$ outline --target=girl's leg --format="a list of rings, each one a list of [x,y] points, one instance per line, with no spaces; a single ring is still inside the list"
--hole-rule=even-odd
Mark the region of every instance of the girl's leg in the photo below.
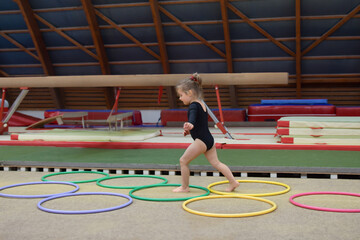
[[[219,161],[215,145],[203,155],[205,155],[205,156],[208,160],[210,164],[225,176],[229,181],[230,186],[225,190],[229,192],[230,192],[235,190],[240,184],[241,183],[237,182],[228,166]]]
[[[188,192],[189,190],[189,181],[190,171],[188,165],[189,163],[201,154],[205,152],[206,150],[206,146],[201,140],[197,139],[195,139],[195,141],[187,148],[182,156],[181,155],[180,161],[182,184],[181,186],[173,190],[173,192]]]

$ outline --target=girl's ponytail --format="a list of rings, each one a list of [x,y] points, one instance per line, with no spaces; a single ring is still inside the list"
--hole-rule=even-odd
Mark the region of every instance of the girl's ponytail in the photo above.
[[[199,74],[197,73],[195,73],[191,75],[190,78],[191,80],[199,84],[200,87],[202,84],[202,80]]]
[[[203,97],[202,84],[202,80],[199,74],[198,73],[194,73],[189,77],[185,79],[182,80],[177,84],[176,89],[180,89],[185,92],[191,90],[196,94],[198,98],[202,99]]]

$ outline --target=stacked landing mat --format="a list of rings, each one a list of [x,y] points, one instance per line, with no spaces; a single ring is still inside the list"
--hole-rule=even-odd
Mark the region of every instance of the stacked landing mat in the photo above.
[[[321,144],[344,145],[360,145],[360,117],[282,117],[277,122],[277,134],[280,138],[281,143],[296,144]]]

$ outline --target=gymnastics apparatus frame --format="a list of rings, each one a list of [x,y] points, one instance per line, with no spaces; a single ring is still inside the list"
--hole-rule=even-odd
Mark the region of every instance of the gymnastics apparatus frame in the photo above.
[[[19,88],[22,90],[19,95],[10,108],[7,115],[3,119],[3,104],[1,105],[0,116],[0,136],[8,127],[8,122],[23,100],[29,91],[29,88],[35,88],[46,87],[50,88],[67,87],[124,87],[129,86],[133,87],[140,86],[146,87],[147,86],[176,86],[179,80],[184,79],[190,76],[189,74],[152,74],[148,75],[99,75],[65,76],[26,77],[11,77],[1,78],[0,85],[3,89],[2,100],[2,104],[5,100],[5,88]],[[209,114],[217,126],[228,138],[233,139],[224,125],[218,85],[240,85],[279,84],[288,84],[288,72],[263,72],[259,73],[201,73],[202,85],[214,85],[215,87],[220,115],[220,122],[211,111],[209,107],[205,104]],[[118,96],[113,107],[117,106]],[[120,91],[118,90],[117,97]]]

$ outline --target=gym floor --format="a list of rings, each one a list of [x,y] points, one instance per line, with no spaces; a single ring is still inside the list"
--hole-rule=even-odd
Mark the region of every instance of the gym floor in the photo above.
[[[358,223],[360,222],[360,213],[343,213],[316,211],[302,208],[292,205],[289,201],[289,197],[298,193],[318,191],[359,192],[360,186],[360,181],[339,179],[335,180],[326,179],[264,178],[240,178],[236,179],[251,179],[281,182],[289,185],[292,189],[287,193],[275,196],[263,197],[276,203],[278,208],[273,212],[258,216],[238,218],[219,218],[196,215],[185,211],[182,207],[182,202],[159,202],[134,199],[132,204],[124,208],[108,212],[89,214],[55,214],[42,211],[37,208],[37,203],[42,199],[34,199],[0,198],[0,210],[3,217],[0,218],[0,239],[145,239],[257,239],[265,238],[270,240],[281,239],[329,239],[357,240],[360,234]],[[269,208],[270,204],[251,200],[232,198],[226,199],[203,200],[191,203],[187,206],[195,210],[214,213],[243,213],[263,210]],[[45,208],[64,210],[85,210],[110,207],[125,203],[128,200],[117,197],[92,195],[56,199],[43,204]],[[358,197],[326,195],[322,196],[308,196],[295,199],[300,203],[331,208],[345,208],[360,209],[360,202]],[[6,189],[1,192],[9,194],[37,194],[56,193],[72,190],[70,186],[49,184],[25,186]],[[0,175],[1,187],[19,183],[39,181],[46,173],[37,172],[3,171]],[[257,193],[283,190],[282,186],[257,183],[242,183],[237,191],[245,193]],[[135,192],[139,196],[153,198],[165,198],[184,197],[171,192],[172,187],[146,189]],[[108,180],[107,185],[124,186],[131,186],[158,183],[159,179],[139,178],[123,178],[115,180]],[[105,188],[98,186],[94,183],[80,183],[80,192],[112,192],[128,194],[129,189],[119,189]],[[90,179],[100,177],[81,173],[53,176],[48,179],[59,181],[73,181]],[[209,177],[191,176],[191,184],[206,187],[211,183],[224,180],[224,177]],[[180,176],[164,176],[172,183],[180,183]],[[192,189],[186,196],[202,194],[202,190]],[[213,188],[221,191],[227,185],[219,185]]]
[[[284,194],[264,198],[277,203],[277,210],[260,216],[237,218],[217,218],[192,214],[183,209],[181,201],[169,202],[147,201],[135,199],[131,205],[121,209],[107,212],[88,214],[57,214],[45,212],[37,208],[37,203],[42,199],[24,199],[0,197],[0,211],[4,217],[0,217],[0,239],[126,239],[227,239],[293,239],[334,239],[357,240],[360,233],[358,225],[360,221],[360,213],[342,213],[318,211],[297,207],[289,202],[289,197],[297,193],[326,191],[359,193],[360,183],[358,176],[360,172],[359,157],[360,151],[329,150],[289,150],[277,148],[283,146],[274,139],[275,128],[231,128],[231,132],[237,139],[236,144],[249,144],[256,149],[218,149],[219,158],[234,171],[238,180],[255,180],[274,181],[290,185],[291,190]],[[141,169],[141,174],[151,173],[157,175],[163,171],[170,175],[161,175],[174,184],[180,184],[178,160],[184,150],[182,147],[173,149],[111,149],[50,146],[8,146],[4,144],[0,149],[2,153],[0,157],[0,187],[21,183],[41,181],[41,177],[52,172],[76,169],[102,170],[113,176],[121,174],[137,174]],[[189,208],[203,212],[231,214],[256,212],[270,208],[270,204],[252,200],[231,198],[229,199],[212,199],[197,201],[188,204]],[[76,211],[106,208],[124,204],[127,200],[119,197],[103,195],[91,195],[54,199],[41,205],[50,209]],[[360,209],[360,197],[329,195],[316,195],[296,198],[299,203],[321,207],[348,209]],[[199,157],[192,164],[191,184],[206,187],[211,183],[224,180],[224,177],[207,173],[214,171],[205,158]],[[6,189],[0,192],[14,195],[53,194],[72,190],[72,187],[64,185],[43,184],[17,187]],[[172,187],[161,187],[140,190],[135,193],[141,197],[156,198],[174,198],[194,196],[203,194],[202,190],[192,188],[190,193],[178,194],[172,193]],[[141,142],[160,144],[187,144],[192,141],[190,137],[182,137],[180,128],[165,128],[162,136],[149,139]],[[271,184],[257,183],[242,183],[236,192],[241,193],[260,193],[282,191],[283,187]],[[108,185],[123,186],[135,186],[159,183],[158,179],[141,177],[108,180]],[[111,192],[129,194],[129,189],[104,188],[92,183],[80,183],[80,192]],[[99,178],[98,174],[85,174],[77,173],[52,176],[50,180],[61,181],[73,181]],[[218,129],[211,128],[217,142],[221,143],[224,139]],[[312,173],[321,173],[321,178],[305,177]],[[213,188],[219,190],[225,189],[227,185],[218,185]],[[9,136],[1,136],[0,141],[10,141]],[[298,173],[297,179],[291,174],[282,174],[278,172]],[[339,179],[330,179],[333,173]]]

